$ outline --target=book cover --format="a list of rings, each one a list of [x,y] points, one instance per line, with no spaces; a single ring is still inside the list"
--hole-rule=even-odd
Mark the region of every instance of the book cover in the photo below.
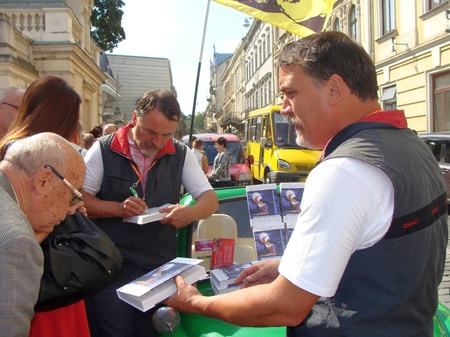
[[[258,260],[269,259],[276,259],[282,257],[286,243],[286,228],[281,215],[281,211],[279,194],[277,190],[276,184],[265,184],[263,185],[254,185],[246,187],[247,200],[249,211],[250,221],[253,233],[255,248]],[[262,212],[260,211],[265,208],[267,211]],[[262,204],[267,205],[263,208]]]
[[[236,264],[216,269],[210,271],[210,277],[211,281],[215,282],[216,288],[221,289],[225,288],[230,285],[235,283],[233,282],[239,274],[245,269],[253,264],[252,262],[244,262],[246,263]]]
[[[212,241],[213,245],[212,246],[211,265],[211,269],[215,269],[220,268],[225,266],[229,266],[233,265],[234,255],[234,250],[235,240],[230,238],[214,238]]]
[[[269,221],[276,222],[281,222],[281,218],[278,194],[276,184],[272,183],[273,184],[253,185],[246,186],[247,201],[251,225],[253,226],[260,223],[265,223]]]
[[[201,240],[195,240],[194,245],[194,251],[192,255],[193,258],[204,260],[199,264],[202,265],[206,270],[210,270],[211,266],[212,250],[213,244],[213,240],[211,239],[203,239]]]
[[[127,222],[139,224],[140,225],[152,222],[158,221],[164,218],[167,214],[168,213],[163,213],[159,212],[159,209],[165,208],[172,205],[173,204],[168,203],[158,207],[149,208],[141,214],[136,216],[129,217],[123,218],[123,222]]]
[[[153,307],[160,302],[169,297],[176,292],[176,286],[173,280],[174,276],[181,274],[186,281],[191,284],[197,281],[207,277],[206,271],[204,267],[199,265],[202,260],[187,258],[176,258],[129,283],[121,287],[116,290],[119,298],[133,306],[144,312]]]
[[[283,221],[286,225],[287,230],[288,234],[291,233],[297,221],[297,219],[301,211],[300,206],[304,190],[305,184],[301,182],[292,182],[288,183],[280,183],[280,190],[281,212]],[[290,237],[290,235],[287,236]]]

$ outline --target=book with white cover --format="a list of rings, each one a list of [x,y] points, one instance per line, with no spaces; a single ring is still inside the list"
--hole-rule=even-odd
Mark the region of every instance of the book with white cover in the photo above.
[[[241,285],[242,284],[235,284],[233,283],[226,286],[221,287],[217,285],[217,281],[212,278],[211,279],[211,288],[213,291],[215,295],[227,293],[240,289]]]
[[[206,269],[198,263],[203,261],[199,259],[183,258],[175,258],[156,269],[117,289],[116,291],[120,299],[144,312],[148,310],[169,297],[176,292],[177,288],[173,280],[173,277],[180,274],[186,281],[191,284],[207,277]]]
[[[239,274],[245,269],[253,264],[252,262],[244,262],[246,263],[236,264],[231,266],[227,266],[217,269],[212,269],[210,272],[210,278],[212,284],[214,282],[215,287],[220,290],[226,288],[230,285],[234,284],[234,281]]]
[[[144,224],[161,220],[162,219],[168,214],[159,212],[160,209],[165,208],[172,205],[173,204],[168,203],[158,207],[149,208],[141,214],[136,216],[129,217],[123,218],[123,222],[129,222],[139,224]]]
[[[281,182],[280,185],[280,192],[281,212],[283,219],[283,221],[286,225],[287,229],[294,229],[298,217],[301,211],[300,206],[303,194],[305,183],[301,182]]]

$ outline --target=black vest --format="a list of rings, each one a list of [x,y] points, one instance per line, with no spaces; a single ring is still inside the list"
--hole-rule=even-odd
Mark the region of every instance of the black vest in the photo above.
[[[124,260],[145,268],[153,269],[176,257],[177,243],[177,230],[170,226],[154,222],[150,224],[140,225],[122,222],[122,218],[103,218],[94,220],[99,226],[111,239],[119,249]],[[179,200],[183,169],[187,146],[174,141],[176,152],[164,154],[147,174],[146,191],[146,202],[149,207],[156,207],[168,203],[176,204]],[[113,134],[99,140],[102,154],[104,174],[101,188],[96,196],[103,200],[122,201],[131,196],[129,188],[139,179],[131,167],[130,159],[121,154],[110,149]],[[135,188],[139,195],[143,195],[141,183]]]
[[[358,123],[343,130],[334,137],[327,148],[325,160],[338,157],[350,157],[365,161],[381,169],[391,179],[394,189],[394,217],[386,236],[372,247],[357,251],[351,256],[335,295],[330,298],[320,298],[308,316],[301,325],[287,330],[287,336],[356,336],[361,337],[416,336],[424,337],[433,335],[433,316],[436,312],[438,299],[437,289],[444,271],[448,235],[445,186],[442,175],[435,159],[423,141],[409,129],[397,129],[386,124],[376,123]]]

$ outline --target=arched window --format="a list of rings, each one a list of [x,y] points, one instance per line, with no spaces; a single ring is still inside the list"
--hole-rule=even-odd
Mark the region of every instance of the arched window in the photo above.
[[[336,17],[333,23],[333,31],[340,31],[340,22],[339,18]]]
[[[353,40],[357,41],[358,37],[357,30],[357,18],[356,9],[355,5],[351,5],[349,13],[349,35]]]

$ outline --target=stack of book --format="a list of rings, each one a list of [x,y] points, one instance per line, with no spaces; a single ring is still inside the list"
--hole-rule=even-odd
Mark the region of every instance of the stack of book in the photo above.
[[[253,262],[247,262],[245,263],[237,264],[216,269],[210,270],[210,277],[211,287],[213,291],[216,295],[230,292],[239,289],[241,285],[239,284],[235,284],[234,282],[237,276],[245,269],[253,264]]]
[[[178,274],[182,275],[186,282],[191,284],[208,277],[204,267],[199,265],[203,260],[186,258],[176,258],[152,271],[123,286],[116,290],[119,298],[129,304],[144,312],[153,307],[160,302],[169,297],[176,292],[177,288],[172,278]]]

